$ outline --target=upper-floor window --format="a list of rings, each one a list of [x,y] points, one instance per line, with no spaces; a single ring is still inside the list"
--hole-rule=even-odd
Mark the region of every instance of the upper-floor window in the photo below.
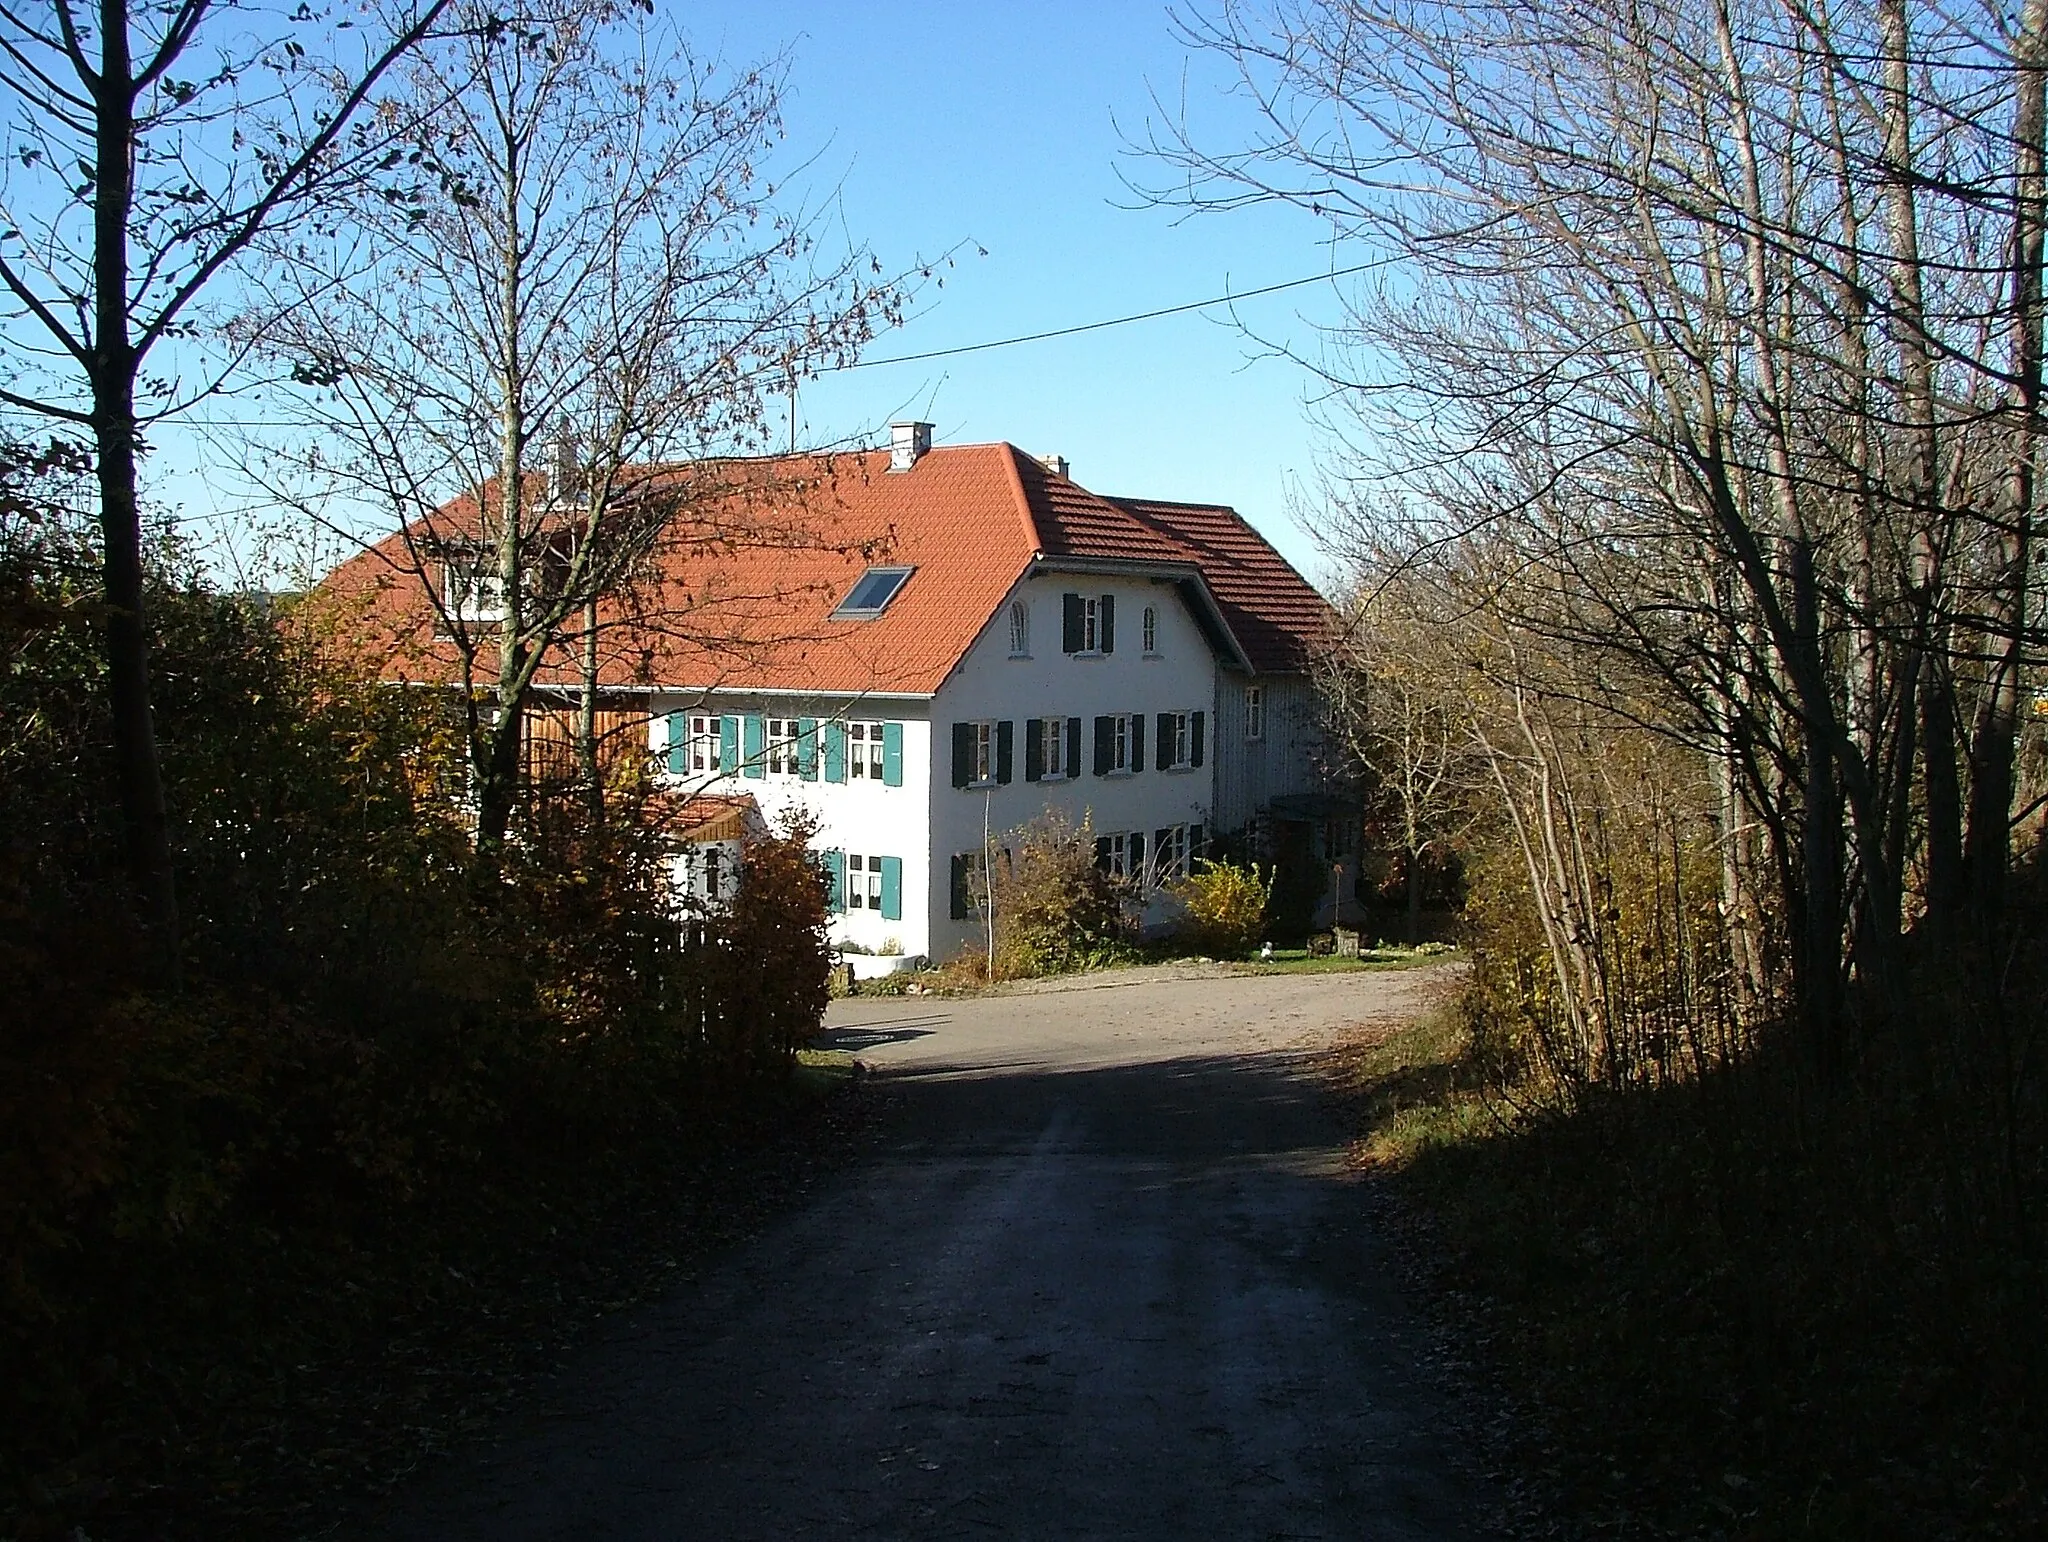
[[[882,781],[884,777],[884,725],[879,722],[853,722],[847,726],[847,770],[850,778]]]
[[[1246,687],[1244,692],[1245,714],[1245,738],[1256,741],[1264,738],[1265,720],[1262,686],[1252,685]]]
[[[978,721],[973,724],[971,783],[979,785],[993,782],[995,778],[996,727],[993,721]]]
[[[1042,779],[1061,780],[1072,773],[1067,763],[1067,726],[1064,718],[1050,717],[1039,721],[1040,756],[1039,774]]]
[[[1158,612],[1156,607],[1147,605],[1143,610],[1141,619],[1142,651],[1146,656],[1158,656]]]
[[[1110,714],[1095,718],[1094,752],[1094,771],[1097,776],[1133,773],[1143,770],[1143,731],[1144,719],[1142,714]]]
[[[1200,767],[1204,763],[1205,713],[1200,711],[1159,713],[1157,720],[1156,766],[1161,770],[1182,770]]]
[[[692,715],[689,719],[687,743],[687,766],[691,773],[720,773],[724,768],[721,763],[721,724],[718,716]]]
[[[1014,658],[1028,657],[1030,649],[1029,620],[1029,608],[1025,601],[1019,600],[1012,603],[1009,609],[1009,655]]]
[[[1114,651],[1114,596],[1068,593],[1063,596],[1062,651],[1069,654],[1108,654]]]
[[[973,720],[953,723],[952,786],[964,788],[1010,783],[1013,774],[1014,722],[1006,720]]]
[[[458,621],[491,623],[503,620],[506,610],[503,585],[495,551],[481,544],[455,543],[448,548],[443,564],[443,604],[449,616]]]
[[[768,774],[796,776],[801,774],[799,760],[799,719],[768,718],[767,723],[767,738],[766,753]]]

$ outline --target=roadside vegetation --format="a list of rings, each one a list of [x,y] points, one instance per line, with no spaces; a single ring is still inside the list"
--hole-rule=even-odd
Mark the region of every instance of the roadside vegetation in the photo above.
[[[1260,144],[1217,144],[1165,114],[1153,139],[1161,203],[1221,213],[1247,202],[1293,201],[1325,221],[1347,260],[1398,270],[1398,283],[1362,282],[1318,365],[1337,447],[1317,525],[1349,588],[1322,666],[1338,729],[1376,803],[1383,846],[1415,878],[1455,866],[1471,965],[1456,1024],[1407,1039],[1365,1083],[1369,1149],[1398,1173],[1497,1366],[1545,1433],[1513,1466],[1548,1478],[1555,1525],[1578,1535],[1891,1538],[2040,1535],[2048,1526],[2048,851],[2048,647],[2040,572],[2048,288],[2048,3],[1984,10],[1899,0],[1832,6],[1341,4],[1210,6],[1185,24],[1189,44],[1219,53],[1263,116]]]

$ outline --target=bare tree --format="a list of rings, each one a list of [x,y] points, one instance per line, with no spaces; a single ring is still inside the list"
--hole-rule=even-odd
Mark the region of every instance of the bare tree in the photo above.
[[[2043,6],[2006,14],[1968,4],[1719,0],[1705,6],[1576,0],[1544,9],[1422,0],[1310,0],[1270,7],[1228,3],[1187,31],[1230,61],[1266,127],[1255,145],[1207,148],[1169,122],[1150,146],[1179,176],[1159,197],[1216,209],[1267,199],[1302,203],[1404,265],[1402,286],[1360,295],[1326,369],[1369,448],[1361,474],[1391,480],[1435,518],[1418,554],[1450,554],[1477,537],[1515,576],[1496,599],[1525,634],[1602,652],[1659,682],[1638,708],[1727,773],[1739,829],[1763,832],[1761,868],[1788,917],[1795,997],[1818,1065],[1838,1066],[1850,975],[1870,981],[1862,1009],[1880,1011],[1905,961],[1909,919],[1930,939],[1989,934],[2012,844],[2017,701],[2040,654],[2040,595],[2028,567],[2038,446]]]
[[[83,10],[66,0],[21,4],[0,4],[0,101],[12,139],[0,183],[0,269],[7,349],[17,371],[0,402],[90,437],[96,469],[106,602],[105,648],[126,862],[167,969],[176,971],[178,922],[172,851],[153,723],[137,461],[148,428],[210,391],[217,377],[180,378],[179,344],[194,334],[199,302],[263,231],[300,221],[339,186],[377,167],[382,136],[363,111],[392,65],[436,28],[450,0],[403,0],[367,26],[324,10],[265,11],[201,0],[146,6],[113,0]]]
[[[638,581],[680,548],[819,539],[798,517],[749,517],[767,505],[757,475],[722,476],[720,457],[767,445],[766,395],[852,354],[898,311],[898,290],[864,249],[823,255],[806,211],[785,208],[763,166],[780,136],[781,63],[729,75],[637,9],[609,0],[541,0],[497,32],[476,26],[408,67],[402,113],[445,98],[412,149],[438,175],[441,195],[422,209],[361,202],[357,237],[316,251],[282,250],[272,298],[283,325],[263,321],[306,387],[293,423],[319,441],[300,500],[398,519],[417,578],[459,656],[477,801],[479,871],[490,869],[518,797],[523,715],[536,686],[558,669],[580,682],[584,773],[595,795],[600,632],[610,623],[651,622],[627,603]]]

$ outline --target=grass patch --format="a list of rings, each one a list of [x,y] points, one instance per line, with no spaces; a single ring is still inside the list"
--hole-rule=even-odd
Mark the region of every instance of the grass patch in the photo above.
[[[1926,1123],[1862,1097],[1833,1108],[1777,1101],[1770,1064],[1746,1065],[1741,1086],[1723,1078],[1646,1093],[1571,1117],[1518,1115],[1483,1094],[1457,1016],[1449,1010],[1391,1034],[1362,1038],[1335,1059],[1333,1076],[1356,1119],[1358,1160],[1387,1176],[1411,1231],[1409,1254],[1451,1332],[1521,1415],[1496,1464],[1533,1480],[1549,1535],[1707,1539],[2013,1539],[2048,1535],[2048,1424],[2041,1394],[2040,1263],[1941,1238],[1911,1186],[1939,1163]]]
[[[1356,958],[1311,953],[1302,949],[1276,949],[1270,958],[1255,957],[1244,960],[1225,960],[1236,974],[1319,974],[1418,967],[1442,963],[1456,957],[1455,951],[1440,944],[1425,944],[1420,949],[1388,945],[1365,950]]]

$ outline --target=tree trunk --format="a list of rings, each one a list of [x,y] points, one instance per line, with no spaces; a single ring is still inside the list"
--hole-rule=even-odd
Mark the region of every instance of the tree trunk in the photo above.
[[[598,742],[599,633],[598,603],[593,596],[584,606],[584,630],[581,663],[582,674],[577,737],[581,773],[592,822],[602,822],[605,812],[604,781]]]
[[[97,90],[96,185],[94,219],[94,344],[90,367],[107,613],[104,630],[114,757],[123,830],[124,862],[149,930],[154,972],[175,983],[182,951],[166,803],[153,718],[149,648],[136,474],[135,388],[138,360],[131,342],[128,313],[129,243],[134,116],[126,0],[102,0],[102,64]]]

